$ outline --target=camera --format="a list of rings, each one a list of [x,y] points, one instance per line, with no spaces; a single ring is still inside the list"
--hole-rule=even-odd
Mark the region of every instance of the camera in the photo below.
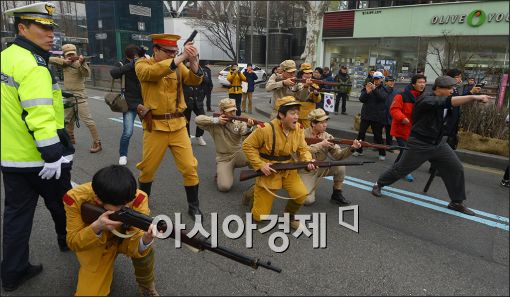
[[[476,84],[475,87],[479,87],[482,88],[486,85],[486,81],[482,81],[482,82]]]

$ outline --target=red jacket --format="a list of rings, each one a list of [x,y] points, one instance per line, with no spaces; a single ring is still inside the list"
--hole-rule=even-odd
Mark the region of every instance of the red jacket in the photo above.
[[[392,104],[390,108],[390,112],[392,119],[391,130],[390,134],[395,137],[400,138],[407,140],[409,136],[412,125],[412,114],[414,106],[416,100],[422,93],[415,90],[414,88],[409,91],[405,91],[396,95],[393,100]],[[403,124],[402,122],[406,117],[410,122],[407,124]]]

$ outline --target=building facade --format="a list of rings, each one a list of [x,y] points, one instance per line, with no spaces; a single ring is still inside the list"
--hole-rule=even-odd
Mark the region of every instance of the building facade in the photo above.
[[[330,66],[336,73],[341,65],[346,65],[355,81],[355,88],[361,87],[370,67],[397,78],[397,82],[408,83],[413,74],[423,70],[430,83],[446,69],[455,67],[464,70],[467,76],[473,76],[478,81],[487,81],[487,87],[497,91],[503,73],[508,73],[509,57],[509,8],[508,1],[467,1],[460,2],[346,10],[325,13],[317,57],[319,65]]]

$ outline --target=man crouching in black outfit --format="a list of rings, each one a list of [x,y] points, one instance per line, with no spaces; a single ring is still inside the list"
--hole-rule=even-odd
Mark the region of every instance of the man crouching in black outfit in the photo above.
[[[417,169],[426,161],[430,161],[432,165],[440,171],[449,174],[442,174],[441,177],[446,186],[451,201],[447,208],[469,215],[476,215],[462,203],[466,199],[464,173],[462,164],[456,154],[446,142],[447,137],[445,127],[451,112],[452,108],[473,101],[479,101],[485,103],[494,98],[486,95],[452,96],[453,87],[456,83],[455,79],[448,76],[440,76],[435,81],[432,93],[422,95],[416,101],[412,116],[413,124],[408,142],[408,150],[404,151],[401,158],[393,167],[382,174],[374,185],[372,191],[373,196],[382,197],[381,191],[382,187],[389,185]]]

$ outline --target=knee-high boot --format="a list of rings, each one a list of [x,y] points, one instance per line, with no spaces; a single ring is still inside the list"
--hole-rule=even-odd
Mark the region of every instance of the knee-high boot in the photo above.
[[[150,196],[151,190],[152,182],[145,183],[139,182],[139,189],[143,191],[148,195],[146,196]]]
[[[198,184],[194,186],[185,186],[185,188],[188,204],[188,214],[191,216],[194,221],[195,219],[195,215],[203,216],[202,215],[202,213],[199,208],[198,190],[199,186]]]

